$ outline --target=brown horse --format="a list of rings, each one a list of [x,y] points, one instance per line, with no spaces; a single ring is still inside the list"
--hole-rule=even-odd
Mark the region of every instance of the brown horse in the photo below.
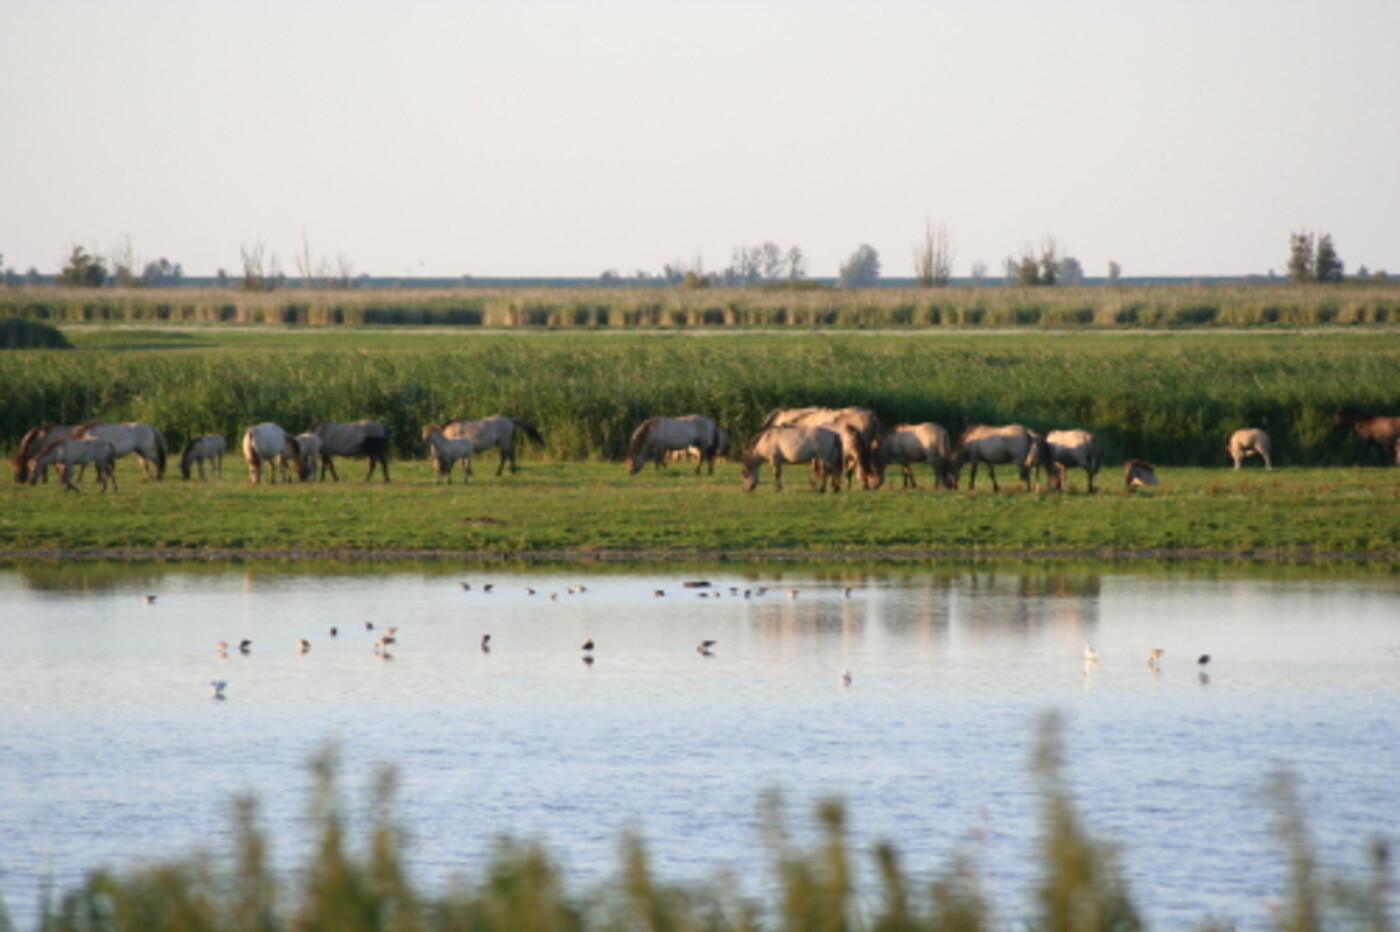
[[[853,474],[860,479],[863,489],[877,489],[883,484],[883,474],[877,465],[876,456],[882,432],[881,422],[876,414],[868,409],[850,406],[843,408],[810,407],[786,409],[780,408],[770,412],[762,425],[763,429],[780,426],[817,426],[829,428],[842,436],[845,449],[845,461],[844,470],[849,488]],[[849,426],[855,430],[856,438],[847,438],[842,428]]]
[[[744,455],[741,473],[744,491],[752,492],[759,481],[759,470],[765,461],[773,468],[775,491],[782,491],[781,473],[783,464],[812,462],[821,482],[820,491],[825,492],[829,478],[834,492],[840,492],[840,474],[843,462],[843,446],[840,435],[833,429],[815,426],[783,426],[764,429],[754,439]],[[845,431],[854,432],[854,428],[846,427]]]
[[[27,484],[30,480],[30,461],[46,446],[53,441],[69,438],[81,425],[59,425],[51,423],[44,423],[27,431],[22,437],[19,449],[11,463],[14,481],[19,484]]]
[[[1023,486],[1028,492],[1031,485],[1031,468],[1038,463],[1043,464],[1052,477],[1056,472],[1056,466],[1050,459],[1044,440],[1019,424],[1002,426],[971,425],[963,434],[954,449],[952,471],[955,476],[959,475],[964,464],[971,463],[972,467],[968,489],[974,489],[978,464],[985,464],[995,491],[1000,491],[993,465],[1015,465]]]
[[[1052,489],[1062,489],[1069,467],[1083,468],[1087,477],[1088,493],[1094,493],[1094,476],[1101,468],[1101,453],[1099,445],[1093,434],[1079,429],[1049,431],[1045,438],[1050,460],[1059,470],[1048,474],[1048,481]]]
[[[1334,429],[1343,429],[1350,426],[1363,445],[1362,460],[1366,458],[1366,452],[1373,446],[1381,450],[1383,462],[1389,463],[1394,461],[1396,444],[1400,437],[1400,416],[1378,416],[1349,407],[1344,407],[1336,412],[1333,419]]]
[[[952,445],[947,431],[937,423],[927,422],[918,424],[897,425],[885,434],[878,448],[878,458],[882,466],[892,462],[898,463],[902,469],[904,487],[918,487],[911,464],[922,462],[927,463],[933,473],[935,484],[951,489],[956,487],[956,479],[950,472],[952,456]]]

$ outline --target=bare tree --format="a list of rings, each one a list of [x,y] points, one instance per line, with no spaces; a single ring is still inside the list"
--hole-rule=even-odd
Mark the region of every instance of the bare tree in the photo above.
[[[786,258],[787,278],[792,281],[797,281],[806,277],[807,271],[807,264],[806,259],[799,246],[794,246],[789,249]]]
[[[115,284],[119,286],[130,286],[142,284],[141,276],[142,264],[134,248],[131,237],[128,233],[122,237],[109,253],[110,273]]]
[[[916,279],[919,285],[926,288],[947,286],[951,280],[955,251],[945,225],[940,223],[936,226],[926,219],[926,228],[923,241],[914,249],[914,260]]]
[[[281,277],[280,265],[275,254],[269,256],[263,243],[259,242],[251,246],[245,245],[240,248],[243,273],[243,289],[250,291],[270,291],[276,287]]]

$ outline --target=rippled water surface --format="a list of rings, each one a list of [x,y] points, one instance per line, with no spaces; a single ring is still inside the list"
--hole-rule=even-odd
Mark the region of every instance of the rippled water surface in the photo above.
[[[665,568],[591,574],[578,569],[444,573],[441,568],[321,575],[263,570],[0,570],[0,888],[15,919],[28,929],[46,881],[65,889],[91,868],[227,846],[233,797],[256,792],[287,864],[301,860],[310,757],[334,741],[348,798],[362,802],[379,764],[396,767],[413,865],[425,886],[481,866],[499,834],[543,838],[581,890],[615,872],[621,831],[639,829],[664,877],[702,880],[723,867],[760,885],[768,861],[758,833],[760,795],[780,789],[794,825],[806,828],[815,799],[842,797],[860,846],[893,839],[911,871],[933,877],[955,852],[972,855],[1007,920],[1023,909],[1035,879],[1038,801],[1029,761],[1050,712],[1063,718],[1067,776],[1090,829],[1118,845],[1136,899],[1154,926],[1170,929],[1214,915],[1259,928],[1283,887],[1284,855],[1271,830],[1276,808],[1262,791],[1271,773],[1295,774],[1323,864],[1358,872],[1368,839],[1400,835],[1400,585],[1392,575],[1257,575],[1244,570],[980,569],[831,573],[753,566],[692,572]],[[389,624],[400,628],[386,659],[373,646]],[[220,656],[214,645],[248,638],[252,649]],[[1145,663],[1150,648],[1166,650],[1159,672]],[[211,698],[212,679],[227,681],[226,700]],[[1100,660],[1085,667],[1086,641]],[[580,644],[597,643],[589,665]]]

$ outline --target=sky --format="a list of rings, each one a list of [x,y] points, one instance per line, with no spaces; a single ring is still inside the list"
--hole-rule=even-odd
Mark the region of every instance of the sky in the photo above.
[[[864,243],[877,249],[885,276],[912,275],[914,251],[930,224],[947,230],[958,276],[980,262],[995,276],[1007,257],[1052,241],[1096,277],[1116,261],[1125,276],[1263,274],[1285,270],[1290,232],[1330,233],[1345,264],[1400,272],[1400,4],[1390,0],[1171,0],[909,0],[706,0],[397,0],[383,3],[352,0],[0,0],[0,255],[6,268],[56,271],[75,245],[105,256],[127,244],[139,260],[170,259],[191,275],[240,272],[242,252],[260,247],[291,274],[303,255],[375,276],[577,276],[730,265],[735,248],[770,242],[802,249],[811,276],[831,276]]]

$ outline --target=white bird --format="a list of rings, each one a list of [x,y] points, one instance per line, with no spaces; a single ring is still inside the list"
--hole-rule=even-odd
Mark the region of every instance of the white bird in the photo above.
[[[1152,649],[1149,653],[1147,663],[1148,667],[1155,671],[1160,670],[1160,659],[1165,653],[1164,649]]]
[[[1097,664],[1099,659],[1099,654],[1087,640],[1084,645],[1084,657],[1086,664]]]
[[[212,680],[209,684],[211,690],[212,698],[217,700],[221,700],[225,698],[224,691],[227,685],[226,681],[220,680]]]
[[[839,680],[842,686],[849,687],[852,682],[852,676],[849,670],[847,669],[841,673]]]

